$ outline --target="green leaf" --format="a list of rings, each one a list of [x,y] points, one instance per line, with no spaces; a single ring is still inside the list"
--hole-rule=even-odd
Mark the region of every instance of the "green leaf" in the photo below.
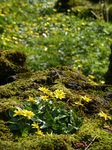
[[[45,129],[50,127],[50,125],[46,123],[44,124],[41,126],[40,125],[40,129]]]
[[[10,125],[9,127],[11,131],[19,130],[20,129],[16,124],[14,125]]]
[[[28,135],[29,127],[28,129],[27,127],[23,129],[22,132],[22,137],[27,137]]]
[[[55,120],[53,121],[58,121],[58,120],[68,117],[65,115],[61,115],[61,114],[53,119]]]
[[[9,110],[9,115],[12,119],[13,118],[14,112],[13,110]]]

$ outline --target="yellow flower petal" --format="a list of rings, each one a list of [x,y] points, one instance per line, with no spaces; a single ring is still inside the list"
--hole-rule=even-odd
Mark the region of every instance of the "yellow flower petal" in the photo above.
[[[53,135],[51,131],[50,135],[48,132],[46,133],[48,136],[52,136]]]
[[[47,88],[41,87],[38,89],[44,93],[47,93],[49,90]]]
[[[65,92],[64,94],[63,90],[60,90],[58,89],[54,91],[54,94],[57,99],[61,99],[65,98]]]
[[[28,117],[26,118],[31,119],[35,114],[32,112],[24,109],[23,112],[23,116]]]
[[[29,101],[34,102],[35,102],[35,99],[33,97],[29,96]]]
[[[82,95],[82,99],[87,102],[89,102],[93,100],[89,97],[85,96],[83,97]]]
[[[84,105],[80,102],[82,101],[75,102],[76,106],[77,105],[83,106]]]
[[[37,132],[35,132],[37,135],[42,136],[43,135],[43,131],[42,133],[38,128]]]
[[[111,121],[111,117],[107,115],[107,114],[102,111],[100,111],[99,115],[98,113],[99,116],[104,118],[105,120],[110,119]]]
[[[33,127],[31,128],[35,128],[39,129],[38,123],[36,123],[34,122],[31,126]]]
[[[43,101],[44,101],[48,100],[48,96],[40,96]]]
[[[14,111],[15,115],[14,113],[13,117],[18,116],[24,115],[23,114],[22,109],[19,109]]]

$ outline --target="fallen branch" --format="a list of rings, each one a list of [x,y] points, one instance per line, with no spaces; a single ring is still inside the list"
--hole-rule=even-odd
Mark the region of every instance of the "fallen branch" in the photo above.
[[[89,144],[85,149],[85,150],[89,150],[88,149],[91,145],[91,143],[92,145],[95,140],[97,136],[95,136]]]

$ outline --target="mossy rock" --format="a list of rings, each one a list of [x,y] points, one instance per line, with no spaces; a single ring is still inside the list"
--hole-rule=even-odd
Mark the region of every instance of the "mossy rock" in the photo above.
[[[19,73],[23,73],[28,71],[28,70],[25,64],[26,60],[26,55],[23,53],[18,51],[4,50],[5,51],[1,50],[0,53],[0,85],[5,84],[9,82],[11,82],[16,79],[16,74]]]
[[[73,150],[76,146],[82,144],[83,146],[79,148],[84,150],[84,143],[86,143],[85,146],[87,146],[96,135],[97,137],[93,144],[91,145],[90,150],[96,149],[100,149],[102,150],[106,149],[104,145],[107,145],[107,150],[111,150],[112,144],[112,134],[110,129],[112,122],[108,120],[106,121],[98,116],[100,109],[106,112],[111,115],[112,106],[111,95],[112,91],[112,87],[107,85],[99,85],[95,83],[88,78],[84,76],[81,72],[75,69],[66,66],[64,67],[59,67],[33,73],[28,72],[24,73],[19,73],[17,80],[7,84],[0,86],[0,128],[0,149],[2,150],[6,149],[10,150],[14,149],[15,150],[23,149],[28,150],[32,149],[45,150]],[[68,109],[74,107],[76,111],[80,112],[84,119],[84,121],[80,129],[75,133],[71,135],[59,135],[53,134],[53,136],[49,136],[45,135],[46,136],[29,135],[28,137],[24,138],[17,136],[16,132],[10,132],[9,128],[8,128],[10,116],[9,118],[9,110],[16,106],[22,106],[25,100],[30,96],[36,97],[36,96],[40,95],[38,88],[42,86],[48,87],[51,90],[59,89],[63,89],[66,93],[66,99],[60,100],[65,104]],[[80,100],[79,95],[85,96],[86,95],[91,97],[92,101],[82,107],[74,103]],[[107,130],[103,129],[104,125],[108,126]],[[21,102],[22,99],[22,104]]]

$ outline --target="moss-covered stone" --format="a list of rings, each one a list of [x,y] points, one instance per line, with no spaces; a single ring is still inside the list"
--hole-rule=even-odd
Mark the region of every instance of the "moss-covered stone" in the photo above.
[[[31,150],[29,149],[48,150],[72,150],[77,143],[81,143],[85,142],[85,143],[89,144],[92,139],[96,136],[98,136],[90,148],[91,150],[95,149],[97,150],[98,148],[102,150],[105,149],[105,145],[110,144],[107,146],[107,150],[112,150],[108,148],[110,148],[112,144],[112,140],[108,140],[111,139],[111,134],[109,131],[102,129],[105,124],[111,128],[111,121],[106,121],[98,116],[99,111],[102,110],[111,116],[112,104],[111,99],[112,87],[107,85],[98,85],[92,81],[87,78],[77,70],[67,67],[59,67],[53,68],[48,70],[40,71],[33,73],[28,72],[24,73],[18,73],[18,79],[10,83],[0,86],[0,117],[1,121],[0,122],[1,126],[0,135],[0,150],[8,149],[10,150],[15,149],[19,150],[20,149]],[[29,135],[28,137],[24,138],[16,136],[16,132],[11,134],[8,127],[9,115],[9,110],[15,106],[22,106],[24,104],[24,100],[31,96],[36,97],[34,96],[40,95],[40,91],[37,89],[42,86],[44,86],[54,91],[56,89],[63,89],[66,93],[66,99],[61,100],[66,104],[66,106],[69,110],[72,106],[79,112],[83,115],[85,121],[79,131],[72,135],[60,135],[46,136],[48,135],[43,136]],[[85,95],[91,98],[93,101],[86,103],[85,102],[83,107],[75,104],[80,100],[80,96],[85,96]]]
[[[26,60],[26,55],[23,53],[19,51],[14,51],[6,50],[2,51],[1,49],[0,54],[0,85],[3,84],[14,81],[14,79],[15,81],[17,77],[16,74],[18,73],[27,72],[28,70],[25,64]]]

